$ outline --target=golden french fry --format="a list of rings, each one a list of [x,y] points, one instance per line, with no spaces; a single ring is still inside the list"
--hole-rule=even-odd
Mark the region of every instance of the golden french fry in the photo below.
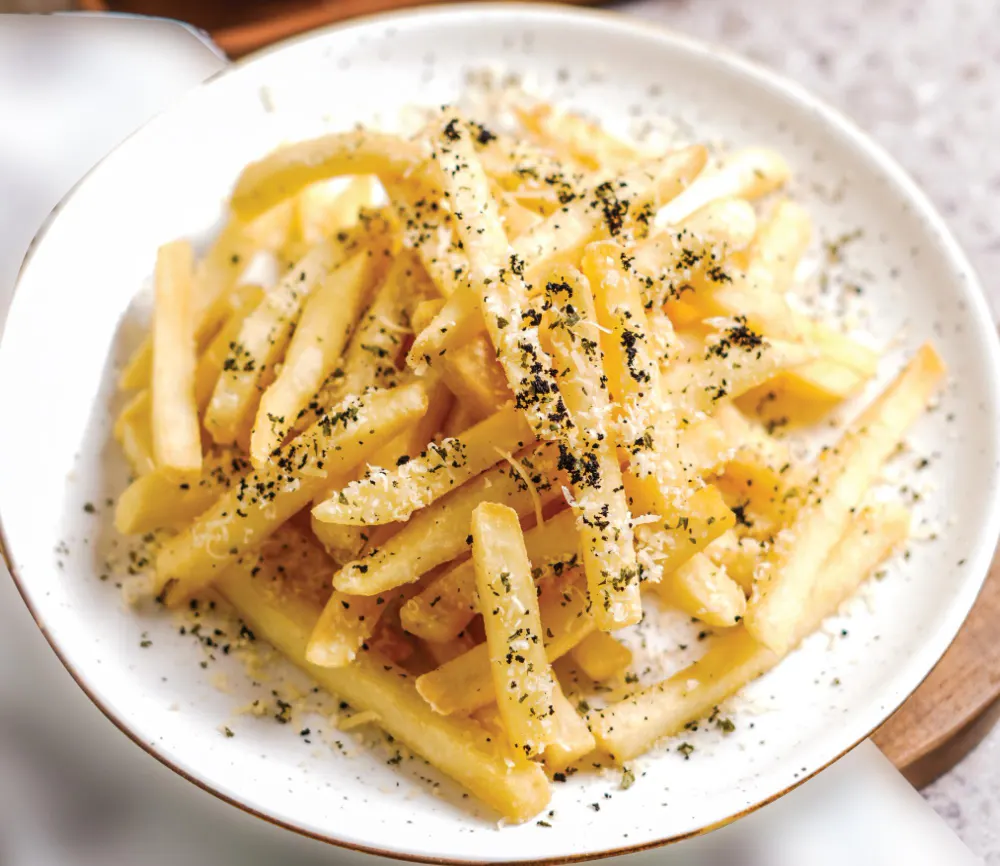
[[[428,641],[437,642],[451,640],[466,627],[478,611],[476,599],[474,565],[470,558],[452,567],[406,603],[400,611],[401,622],[406,630]],[[524,538],[529,559],[533,567],[533,577],[537,580],[550,574],[559,575],[578,564],[579,541],[575,523],[575,516],[571,510],[564,510],[526,532]]]
[[[133,396],[121,411],[114,425],[114,437],[119,443],[134,473],[139,477],[154,471],[155,465],[151,424],[151,396],[148,389],[142,389]]]
[[[235,288],[230,299],[231,311],[229,317],[198,359],[195,374],[195,401],[200,415],[207,406],[219,377],[222,374],[225,362],[231,351],[231,344],[237,339],[243,323],[248,315],[258,306],[264,295],[264,289],[255,285],[243,285]]]
[[[417,693],[412,676],[372,653],[361,653],[352,665],[340,668],[324,668],[306,661],[306,648],[319,614],[318,606],[290,591],[276,596],[272,581],[255,579],[247,566],[229,567],[216,585],[256,634],[271,643],[295,664],[305,670],[318,684],[359,711],[373,713],[380,727],[511,821],[523,821],[534,816],[549,803],[549,785],[541,768],[498,743],[484,727],[469,719],[442,716],[434,712]]]
[[[435,367],[440,368],[443,379],[458,401],[464,404],[472,417],[481,420],[492,414],[512,397],[502,365],[497,362],[495,350],[488,337],[484,334],[450,350]]]
[[[324,667],[343,667],[354,661],[363,646],[372,636],[383,615],[390,605],[406,598],[406,592],[398,590],[380,596],[350,596],[334,590],[327,602],[310,636],[305,655],[308,662]]]
[[[745,622],[748,632],[757,640],[779,653],[786,651],[794,636],[797,611],[803,608],[812,591],[815,575],[827,554],[850,524],[853,515],[884,462],[891,454],[909,427],[925,409],[944,374],[944,363],[929,344],[922,347],[889,387],[854,421],[835,447],[822,454],[815,474],[817,479],[791,525],[780,534],[755,578],[754,591],[746,612]]]
[[[592,714],[589,721],[598,744],[618,761],[626,761],[643,753],[662,737],[681,731],[685,725],[707,714],[733,693],[775,666],[783,656],[757,642],[743,626],[737,626],[715,639],[700,660],[669,678]],[[790,648],[812,632],[848,598],[881,560],[908,535],[909,517],[901,508],[867,509],[850,525],[832,553],[824,562],[805,605],[794,617]]]
[[[561,455],[571,481],[584,568],[587,577],[593,617],[599,629],[607,632],[638,622],[642,616],[639,580],[630,513],[617,454],[617,443],[603,366],[598,318],[587,278],[581,275],[561,283],[548,283],[547,335],[558,371],[560,392],[575,429]]]
[[[214,504],[234,483],[238,483],[251,466],[248,462],[233,452],[226,449],[207,455],[201,477],[192,481],[180,480],[159,468],[136,479],[121,494],[116,504],[115,515],[115,528],[125,535],[142,534],[159,529],[183,527]]]
[[[218,444],[228,444],[237,440],[238,434],[252,414],[258,398],[261,379],[265,373],[271,373],[285,351],[304,303],[326,275],[343,263],[348,254],[347,246],[333,238],[319,244],[303,257],[264,298],[261,303],[245,320],[224,364],[224,372],[217,383],[204,416],[205,427]]]
[[[357,252],[329,273],[320,278],[319,285],[306,300],[283,361],[280,373],[261,397],[250,441],[250,456],[255,466],[262,466],[283,442],[294,421],[333,371],[350,336],[379,272],[378,261],[370,255],[370,249]]]
[[[582,719],[570,708],[570,715],[561,714],[557,725],[555,703],[563,695],[545,652],[543,628],[531,568],[524,545],[517,513],[502,504],[481,503],[472,516],[473,558],[496,700],[511,749],[529,756],[544,753],[552,746],[567,744],[570,751],[579,751],[578,740],[582,738],[587,745],[583,753],[593,749],[593,741]]]
[[[464,654],[419,677],[416,682],[417,690],[435,711],[443,714],[470,713],[492,703],[496,698],[491,677],[489,651],[486,644],[479,644]],[[549,581],[544,585],[538,600],[541,620],[543,624],[546,656],[550,663],[563,656],[595,629],[594,623],[587,610],[588,604],[582,576],[573,571],[560,581]]]
[[[418,145],[395,136],[363,130],[353,130],[345,133],[337,133],[283,147],[245,168],[237,181],[231,197],[231,209],[243,220],[253,219],[314,183],[342,175],[376,175],[383,181],[409,175],[419,169],[425,157]]]
[[[286,520],[305,506],[328,480],[328,476],[343,471],[393,437],[406,424],[428,408],[423,388],[414,385],[387,392],[371,392],[363,398],[351,397],[318,420],[304,434],[286,445],[272,463],[249,474],[182,532],[165,544],[159,553],[156,566],[156,587],[161,593],[167,588],[167,600],[175,603],[212,580],[240,553],[262,542]]]
[[[524,128],[542,145],[564,155],[587,171],[607,170],[619,170],[639,160],[642,155],[639,149],[616,138],[596,123],[570,112],[556,112],[551,105],[541,103],[531,107],[515,106],[513,111]]]
[[[468,547],[468,525],[475,507],[482,502],[496,502],[507,505],[523,516],[561,497],[562,474],[558,469],[559,451],[553,446],[543,445],[531,453],[518,455],[517,465],[501,464],[469,481],[443,498],[414,514],[400,531],[384,544],[371,550],[367,555],[342,567],[334,577],[334,587],[351,594],[372,595],[418,580],[427,571],[462,554]]]
[[[201,350],[230,313],[228,306],[220,301],[245,268],[255,249],[255,244],[247,233],[244,224],[231,218],[195,269],[191,303],[197,347]],[[148,387],[152,371],[152,336],[147,336],[134,352],[120,373],[119,386],[122,390]]]
[[[415,457],[400,461],[390,469],[371,468],[361,480],[351,483],[314,507],[313,515],[322,522],[368,525],[405,521],[415,512],[429,505],[498,462],[502,454],[520,451],[532,442],[532,433],[520,412],[509,405],[467,431],[459,438],[447,438],[438,443],[430,443],[424,452]]]
[[[586,675],[595,681],[600,682],[621,676],[632,662],[632,653],[626,646],[606,632],[595,631],[582,640],[571,652],[572,659]]]
[[[746,598],[740,586],[726,574],[725,569],[716,564],[702,552],[689,558],[686,563],[654,585],[658,595],[667,603],[710,626],[726,628],[739,624],[746,611]]]
[[[619,234],[626,218],[633,219],[646,213],[648,207],[671,199],[701,170],[707,157],[703,147],[693,147],[677,151],[629,170],[613,180],[604,182],[585,192],[518,238],[512,246],[515,261],[526,263],[522,278],[537,292],[544,290],[544,277],[557,265],[573,259],[585,245],[598,237]],[[431,324],[416,337],[407,362],[414,367],[432,363],[441,350],[465,343],[481,329],[483,317],[489,326],[490,311],[481,305],[475,291],[470,287],[457,289]],[[502,312],[496,311],[492,315],[504,317]]]
[[[791,174],[789,166],[781,155],[776,152],[762,148],[749,148],[735,153],[725,161],[719,169],[705,171],[685,189],[657,212],[654,223],[658,228],[678,224],[706,205],[720,198],[734,197],[754,199],[773,191],[785,183]]]
[[[332,188],[329,182],[322,182],[305,187],[294,199],[298,234],[305,246],[313,246],[325,238],[356,225],[361,211],[373,208],[378,204],[382,190],[377,178],[371,175],[361,175],[350,178],[347,182],[333,181],[337,188]]]
[[[193,267],[193,254],[190,244],[185,241],[177,241],[160,247],[157,254],[155,283],[156,302],[152,332],[153,342],[153,364],[151,382],[151,421],[154,457],[157,467],[166,473],[179,478],[197,477],[201,470],[202,460],[200,428],[194,394],[194,381],[196,360],[191,296]]]
[[[765,545],[757,539],[748,537],[741,538],[734,532],[729,531],[721,535],[706,548],[705,553],[714,563],[724,568],[728,576],[738,584],[746,596],[752,591],[754,573],[766,549]]]

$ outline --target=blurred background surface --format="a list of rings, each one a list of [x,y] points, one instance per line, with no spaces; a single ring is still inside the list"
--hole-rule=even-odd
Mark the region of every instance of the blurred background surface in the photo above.
[[[845,111],[892,152],[926,189],[981,273],[994,311],[1000,309],[1000,226],[994,205],[1000,189],[1000,155],[995,146],[1000,88],[1000,5],[992,0],[843,0],[835,5],[816,0],[637,0],[612,6],[723,45],[786,74]],[[259,823],[215,802],[140,753],[103,719],[62,669],[27,614],[10,580],[0,573],[0,863],[165,863],[197,850],[197,862],[267,862],[266,854],[277,852]],[[22,254],[40,221],[73,180],[102,155],[107,144],[73,133],[89,121],[90,102],[68,99],[45,130],[0,126],[0,322]],[[987,863],[1000,865],[1000,728],[954,769],[923,791],[925,798]],[[28,81],[32,100],[50,100],[63,84],[70,59],[13,35],[0,17],[0,117],[11,118],[23,105]],[[130,117],[141,120],[144,104],[160,105],[152,80],[129,81],[127,76],[116,82],[115,100],[136,102]],[[193,84],[201,75],[179,45],[165,52],[163,79],[172,89],[187,86],[169,67],[171,58],[184,65]],[[0,0],[0,12],[38,12],[69,8],[63,0]],[[241,829],[239,851],[211,832],[213,820],[225,820]],[[292,861],[328,859],[327,849],[297,842]],[[223,19],[198,18],[217,4],[188,3],[189,16],[212,28]],[[106,143],[121,138],[135,123],[130,118],[120,130],[108,129]],[[26,848],[10,844],[15,837],[30,840],[31,859],[22,859]],[[279,1],[253,2],[254,15]],[[190,839],[177,840],[178,825],[189,829]],[[348,862],[348,855],[337,853],[332,862]]]

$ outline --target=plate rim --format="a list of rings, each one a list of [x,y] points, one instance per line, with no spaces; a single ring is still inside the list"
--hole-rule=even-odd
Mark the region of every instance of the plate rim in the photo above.
[[[371,14],[329,24],[267,46],[230,63],[180,95],[180,99],[150,117],[95,163],[58,201],[32,237],[15,279],[8,310],[12,310],[27,268],[61,212],[100,167],[134,137],[201,91],[269,55],[333,33],[416,19],[498,15],[540,21],[566,17],[586,23],[604,22],[616,37],[654,39],[665,50],[677,49],[704,57],[816,114],[820,122],[845,134],[852,146],[874,161],[880,173],[904,194],[941,244],[944,257],[962,278],[964,298],[968,301],[989,360],[985,368],[996,417],[1000,418],[1000,340],[979,274],[929,196],[895,158],[848,115],[791,78],[719,44],[685,34],[659,22],[613,10],[588,8],[527,0],[485,0],[481,2],[445,3]],[[956,622],[945,620],[922,646],[924,652],[935,646],[932,660],[916,684],[898,699],[883,706],[881,720],[864,735],[782,789],[710,825],[659,839],[594,852],[518,860],[525,864],[570,864],[641,852],[697,837],[751,814],[791,792],[845,756],[868,738],[918,689],[954,641],[982,589],[1000,532],[1000,489],[998,485],[980,522],[983,544],[970,555],[968,572],[979,577],[966,579],[968,599],[957,598]],[[39,630],[67,672],[92,703],[132,742],[173,772],[204,791],[254,817],[303,836],[341,848],[402,861],[467,866],[488,862],[482,859],[430,856],[379,848],[318,831],[250,805],[175,763],[173,757],[146,741],[117,714],[74,667],[69,655],[46,625],[9,552],[10,545],[0,509],[0,553],[19,594]],[[11,319],[8,314],[0,338],[0,351]]]

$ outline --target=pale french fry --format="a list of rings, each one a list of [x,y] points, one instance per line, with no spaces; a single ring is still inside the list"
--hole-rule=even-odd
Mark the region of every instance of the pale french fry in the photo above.
[[[496,698],[491,677],[489,652],[486,644],[479,644],[464,654],[419,677],[416,683],[418,692],[435,711],[443,714],[470,713],[493,702]],[[543,625],[546,656],[550,664],[563,656],[594,630],[595,626],[587,610],[588,604],[582,576],[573,572],[562,581],[551,581],[544,585],[538,604]]]
[[[582,640],[571,652],[571,656],[576,665],[591,679],[598,682],[616,678],[622,675],[632,662],[632,653],[626,646],[606,632],[595,631]]]
[[[545,753],[550,746],[564,744],[567,751],[578,752],[580,738],[587,744],[584,753],[593,749],[593,741],[583,721],[571,708],[556,721],[555,703],[563,694],[546,656],[543,628],[531,568],[524,545],[517,513],[502,504],[482,503],[474,511],[471,524],[473,557],[496,701],[511,748],[528,756]]]
[[[496,352],[487,335],[480,335],[463,345],[451,349],[434,368],[440,368],[443,379],[456,398],[466,406],[471,416],[479,420],[485,419],[512,397],[503,368],[496,360]]]
[[[473,561],[469,559],[455,565],[404,604],[400,612],[401,622],[406,630],[428,641],[446,641],[452,639],[464,629],[478,612]],[[523,534],[529,558],[533,566],[533,577],[537,580],[552,574],[558,575],[577,565],[579,545],[575,522],[575,516],[571,510],[564,510]]]
[[[221,450],[206,456],[203,472],[196,481],[183,481],[162,470],[157,469],[136,479],[119,495],[115,511],[115,528],[125,535],[141,534],[164,528],[181,528],[208,509],[250,469],[250,463],[231,451]]]
[[[583,561],[595,622],[602,631],[611,631],[638,622],[642,616],[639,580],[630,513],[617,454],[616,434],[613,427],[594,301],[587,279],[580,275],[576,280],[549,284],[548,298],[547,335],[551,344],[552,356],[560,372],[559,388],[575,429],[562,456],[570,476],[574,500],[571,505],[577,517]]]
[[[861,413],[836,445],[821,456],[809,497],[787,529],[780,533],[763,566],[757,573],[753,593],[745,615],[746,628],[754,638],[779,653],[783,653],[793,640],[797,611],[803,608],[812,591],[815,573],[827,554],[850,523],[853,515],[884,462],[891,454],[909,427],[925,409],[944,374],[944,363],[929,344],[922,347],[906,367],[880,396]]]
[[[518,262],[525,262],[524,280],[536,293],[544,290],[544,278],[558,263],[572,260],[586,244],[605,233],[613,236],[621,231],[620,219],[645,213],[646,206],[671,199],[702,169],[706,158],[704,147],[694,147],[671,153],[662,158],[635,168],[582,194],[517,239],[511,248]],[[489,319],[489,311],[482,307],[475,291],[471,287],[455,291],[429,326],[416,337],[407,362],[414,367],[431,364],[441,350],[465,343],[482,328],[482,318]]]
[[[167,601],[175,603],[212,580],[240,553],[262,542],[286,520],[305,506],[328,480],[328,476],[343,471],[393,437],[406,424],[428,408],[422,387],[414,385],[387,392],[372,392],[363,398],[351,397],[282,449],[281,454],[264,468],[253,471],[175,538],[166,543],[159,553],[156,566],[156,587],[161,594],[167,588]]]
[[[154,457],[158,469],[177,478],[195,478],[201,471],[202,459],[200,429],[194,395],[194,379],[196,362],[191,293],[192,289],[193,257],[191,246],[185,241],[178,241],[160,247],[157,254],[155,281],[156,302],[152,332],[153,338],[153,365],[151,381],[151,421]]]
[[[367,249],[356,253],[321,279],[318,286],[306,300],[283,361],[280,373],[261,397],[250,441],[250,456],[255,466],[262,466],[283,442],[294,421],[335,368],[379,273],[379,265]]]
[[[776,665],[783,656],[756,641],[742,625],[716,638],[702,659],[667,679],[604,709],[591,714],[589,721],[598,744],[618,761],[627,761],[645,752],[659,739],[683,730],[685,725],[706,715],[732,694]],[[896,507],[862,511],[823,564],[805,604],[794,619],[791,645],[795,645],[812,632],[851,595],[865,578],[909,533],[909,519],[905,511]]]
[[[363,653],[347,668],[325,668],[308,663],[305,650],[319,614],[319,607],[288,592],[276,598],[270,581],[256,580],[247,567],[230,567],[216,585],[252,629],[310,675],[320,685],[361,712],[371,712],[378,721],[379,726],[509,820],[524,821],[541,811],[549,801],[549,785],[541,768],[524,757],[512,754],[480,725],[469,719],[444,717],[434,712],[416,691],[412,676],[371,653]]]
[[[239,432],[251,417],[258,398],[261,379],[280,359],[292,335],[303,304],[325,276],[343,263],[349,254],[348,246],[334,239],[328,239],[315,247],[300,260],[245,320],[224,364],[224,374],[219,378],[204,416],[205,427],[217,443],[226,444],[236,441]]]
[[[260,160],[250,164],[242,171],[231,196],[231,208],[243,220],[253,219],[314,183],[342,175],[374,175],[385,181],[409,175],[419,170],[425,156],[418,144],[390,135],[363,130],[354,130],[344,133],[337,133],[283,147]]]
[[[197,362],[194,387],[196,404],[199,414],[203,413],[208,404],[218,379],[222,373],[226,359],[230,353],[232,343],[237,339],[243,323],[248,315],[258,306],[264,295],[264,289],[255,285],[244,285],[236,287],[232,294],[231,304],[232,310],[226,322],[207,346]]]
[[[746,611],[746,598],[740,586],[726,574],[725,569],[716,564],[703,552],[693,556],[683,565],[654,586],[658,595],[667,603],[710,626],[728,628],[739,624]]]
[[[367,525],[406,521],[415,512],[429,505],[498,462],[503,452],[512,453],[521,450],[533,442],[532,433],[520,412],[509,404],[488,418],[471,428],[460,438],[447,438],[438,443],[430,443],[426,451],[389,469],[372,467],[361,480],[351,483],[314,507],[313,515],[322,522]]]
[[[510,239],[515,239],[540,223],[542,218],[538,213],[523,206],[513,194],[494,188],[493,195],[497,202],[501,219],[505,232]]]
[[[754,199],[773,191],[785,183],[791,174],[789,166],[782,156],[776,152],[762,148],[751,148],[736,152],[718,169],[705,171],[684,190],[656,213],[654,224],[659,228],[678,224],[709,203],[721,198],[734,197]]]
[[[517,466],[503,463],[473,479],[431,505],[414,514],[402,529],[385,544],[372,550],[365,556],[342,567],[333,577],[336,589],[354,594],[371,595],[417,580],[423,573],[462,554],[468,549],[467,528],[475,507],[482,502],[496,502],[509,505],[522,516],[561,498],[562,473],[557,468],[559,454],[554,446],[541,446],[533,452],[517,456]],[[522,478],[521,471],[528,472],[528,479]]]
[[[119,443],[134,473],[138,476],[146,475],[155,469],[151,423],[151,396],[148,389],[143,389],[135,394],[122,409],[115,423],[114,436]]]
[[[255,245],[240,221],[231,218],[195,269],[192,301],[195,341],[201,350],[228,315],[229,309],[219,301],[242,273],[254,251]],[[123,389],[137,389],[149,386],[152,369],[152,337],[148,335],[131,356],[120,374],[119,387]]]

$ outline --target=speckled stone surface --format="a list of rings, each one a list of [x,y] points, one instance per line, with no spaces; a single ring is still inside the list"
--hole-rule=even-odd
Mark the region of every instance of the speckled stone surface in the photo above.
[[[890,151],[921,184],[943,214],[980,273],[994,313],[1000,312],[1000,223],[996,203],[1000,190],[1000,152],[995,143],[1000,124],[997,95],[1000,84],[1000,5],[992,0],[843,0],[831,5],[814,0],[642,0],[617,5],[618,9],[657,21],[679,31],[716,43],[786,74],[846,113]],[[923,791],[927,799],[972,849],[990,864],[1000,864],[1000,726],[959,766]]]

